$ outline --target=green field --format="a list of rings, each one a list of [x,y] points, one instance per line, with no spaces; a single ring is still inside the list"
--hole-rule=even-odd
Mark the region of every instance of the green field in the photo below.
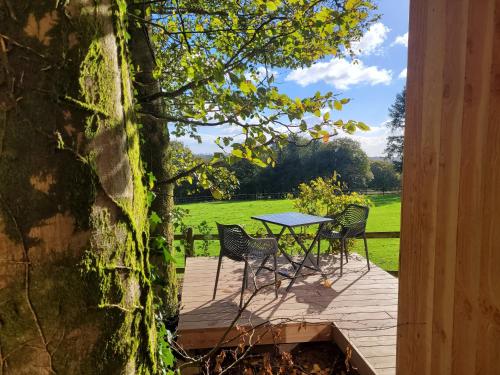
[[[216,202],[198,203],[179,205],[190,212],[184,221],[187,225],[193,227],[196,234],[200,231],[196,227],[205,221],[209,228],[211,233],[216,233],[216,222],[228,224],[239,223],[251,234],[264,230],[261,223],[251,219],[251,216],[269,213],[274,213],[294,211],[292,200],[257,200],[259,201],[227,202]],[[379,195],[370,197],[373,203],[373,207],[371,207],[366,231],[376,232],[381,231],[399,231],[400,225],[400,197],[396,195]],[[370,257],[372,261],[387,270],[394,271],[398,269],[399,247],[399,239],[368,239]],[[216,255],[218,251],[218,242],[210,241],[207,252],[211,255]],[[360,254],[364,254],[362,240],[356,240],[354,251],[360,250]],[[182,266],[184,262],[182,253],[178,252],[176,258],[178,265]],[[200,247],[204,244],[200,241],[196,241],[197,253],[204,252]]]

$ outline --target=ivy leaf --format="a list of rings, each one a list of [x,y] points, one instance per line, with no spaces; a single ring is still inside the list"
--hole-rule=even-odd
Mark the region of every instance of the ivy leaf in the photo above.
[[[166,263],[174,263],[176,262],[175,259],[171,253],[169,252],[167,247],[164,247],[162,251],[163,256]]]
[[[151,224],[151,229],[154,230],[158,224],[162,223],[162,219],[159,217],[157,213],[153,211],[150,216],[149,218],[150,226]]]

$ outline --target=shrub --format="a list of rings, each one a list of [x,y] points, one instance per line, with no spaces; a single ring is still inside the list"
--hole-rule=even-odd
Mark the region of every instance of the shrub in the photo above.
[[[326,216],[334,216],[340,213],[350,204],[371,205],[370,199],[363,195],[354,192],[346,194],[343,191],[343,187],[338,177],[338,174],[334,173],[332,177],[328,178],[324,178],[320,177],[310,181],[309,183],[303,183],[298,186],[299,193],[293,203],[295,208],[301,212],[313,215]],[[338,250],[341,245],[330,243],[330,250]],[[349,248],[352,244],[352,239],[345,244]]]
[[[294,202],[294,207],[301,212],[314,215],[325,216],[329,216],[336,215],[343,211],[349,204],[371,205],[370,199],[363,195],[354,192],[346,194],[343,191],[343,187],[338,177],[338,174],[334,173],[332,177],[328,178],[324,178],[320,177],[310,181],[309,183],[303,183],[298,186],[299,192]]]

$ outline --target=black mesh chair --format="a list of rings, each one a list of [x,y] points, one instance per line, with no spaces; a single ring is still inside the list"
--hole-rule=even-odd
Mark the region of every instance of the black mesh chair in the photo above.
[[[346,256],[346,264],[348,261],[348,255],[346,247],[346,240],[352,238],[363,238],[368,269],[370,271],[370,266],[365,228],[369,212],[369,207],[354,204],[350,204],[339,214],[332,217],[334,221],[324,226],[320,233],[318,240],[318,248],[317,261],[319,264],[320,246],[321,239],[335,240],[339,240],[341,244],[341,275],[343,271],[343,257]]]
[[[224,256],[236,261],[245,263],[240,300],[240,310],[242,305],[244,291],[247,286],[247,279],[249,269],[255,275],[249,261],[252,260],[263,260],[257,271],[257,273],[263,268],[274,272],[275,284],[275,295],[278,296],[277,291],[278,286],[277,277],[277,264],[278,244],[274,238],[254,238],[248,235],[240,225],[224,225],[217,223],[220,243],[220,252],[216,277],[213,298],[215,300],[222,259]],[[273,268],[266,267],[265,264],[270,257],[273,257]]]

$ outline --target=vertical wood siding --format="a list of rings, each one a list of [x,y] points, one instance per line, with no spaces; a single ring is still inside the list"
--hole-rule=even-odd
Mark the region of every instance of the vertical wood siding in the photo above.
[[[500,374],[500,13],[500,2],[491,0],[413,0],[411,4],[403,197],[401,238],[397,365],[398,374],[440,374]]]

